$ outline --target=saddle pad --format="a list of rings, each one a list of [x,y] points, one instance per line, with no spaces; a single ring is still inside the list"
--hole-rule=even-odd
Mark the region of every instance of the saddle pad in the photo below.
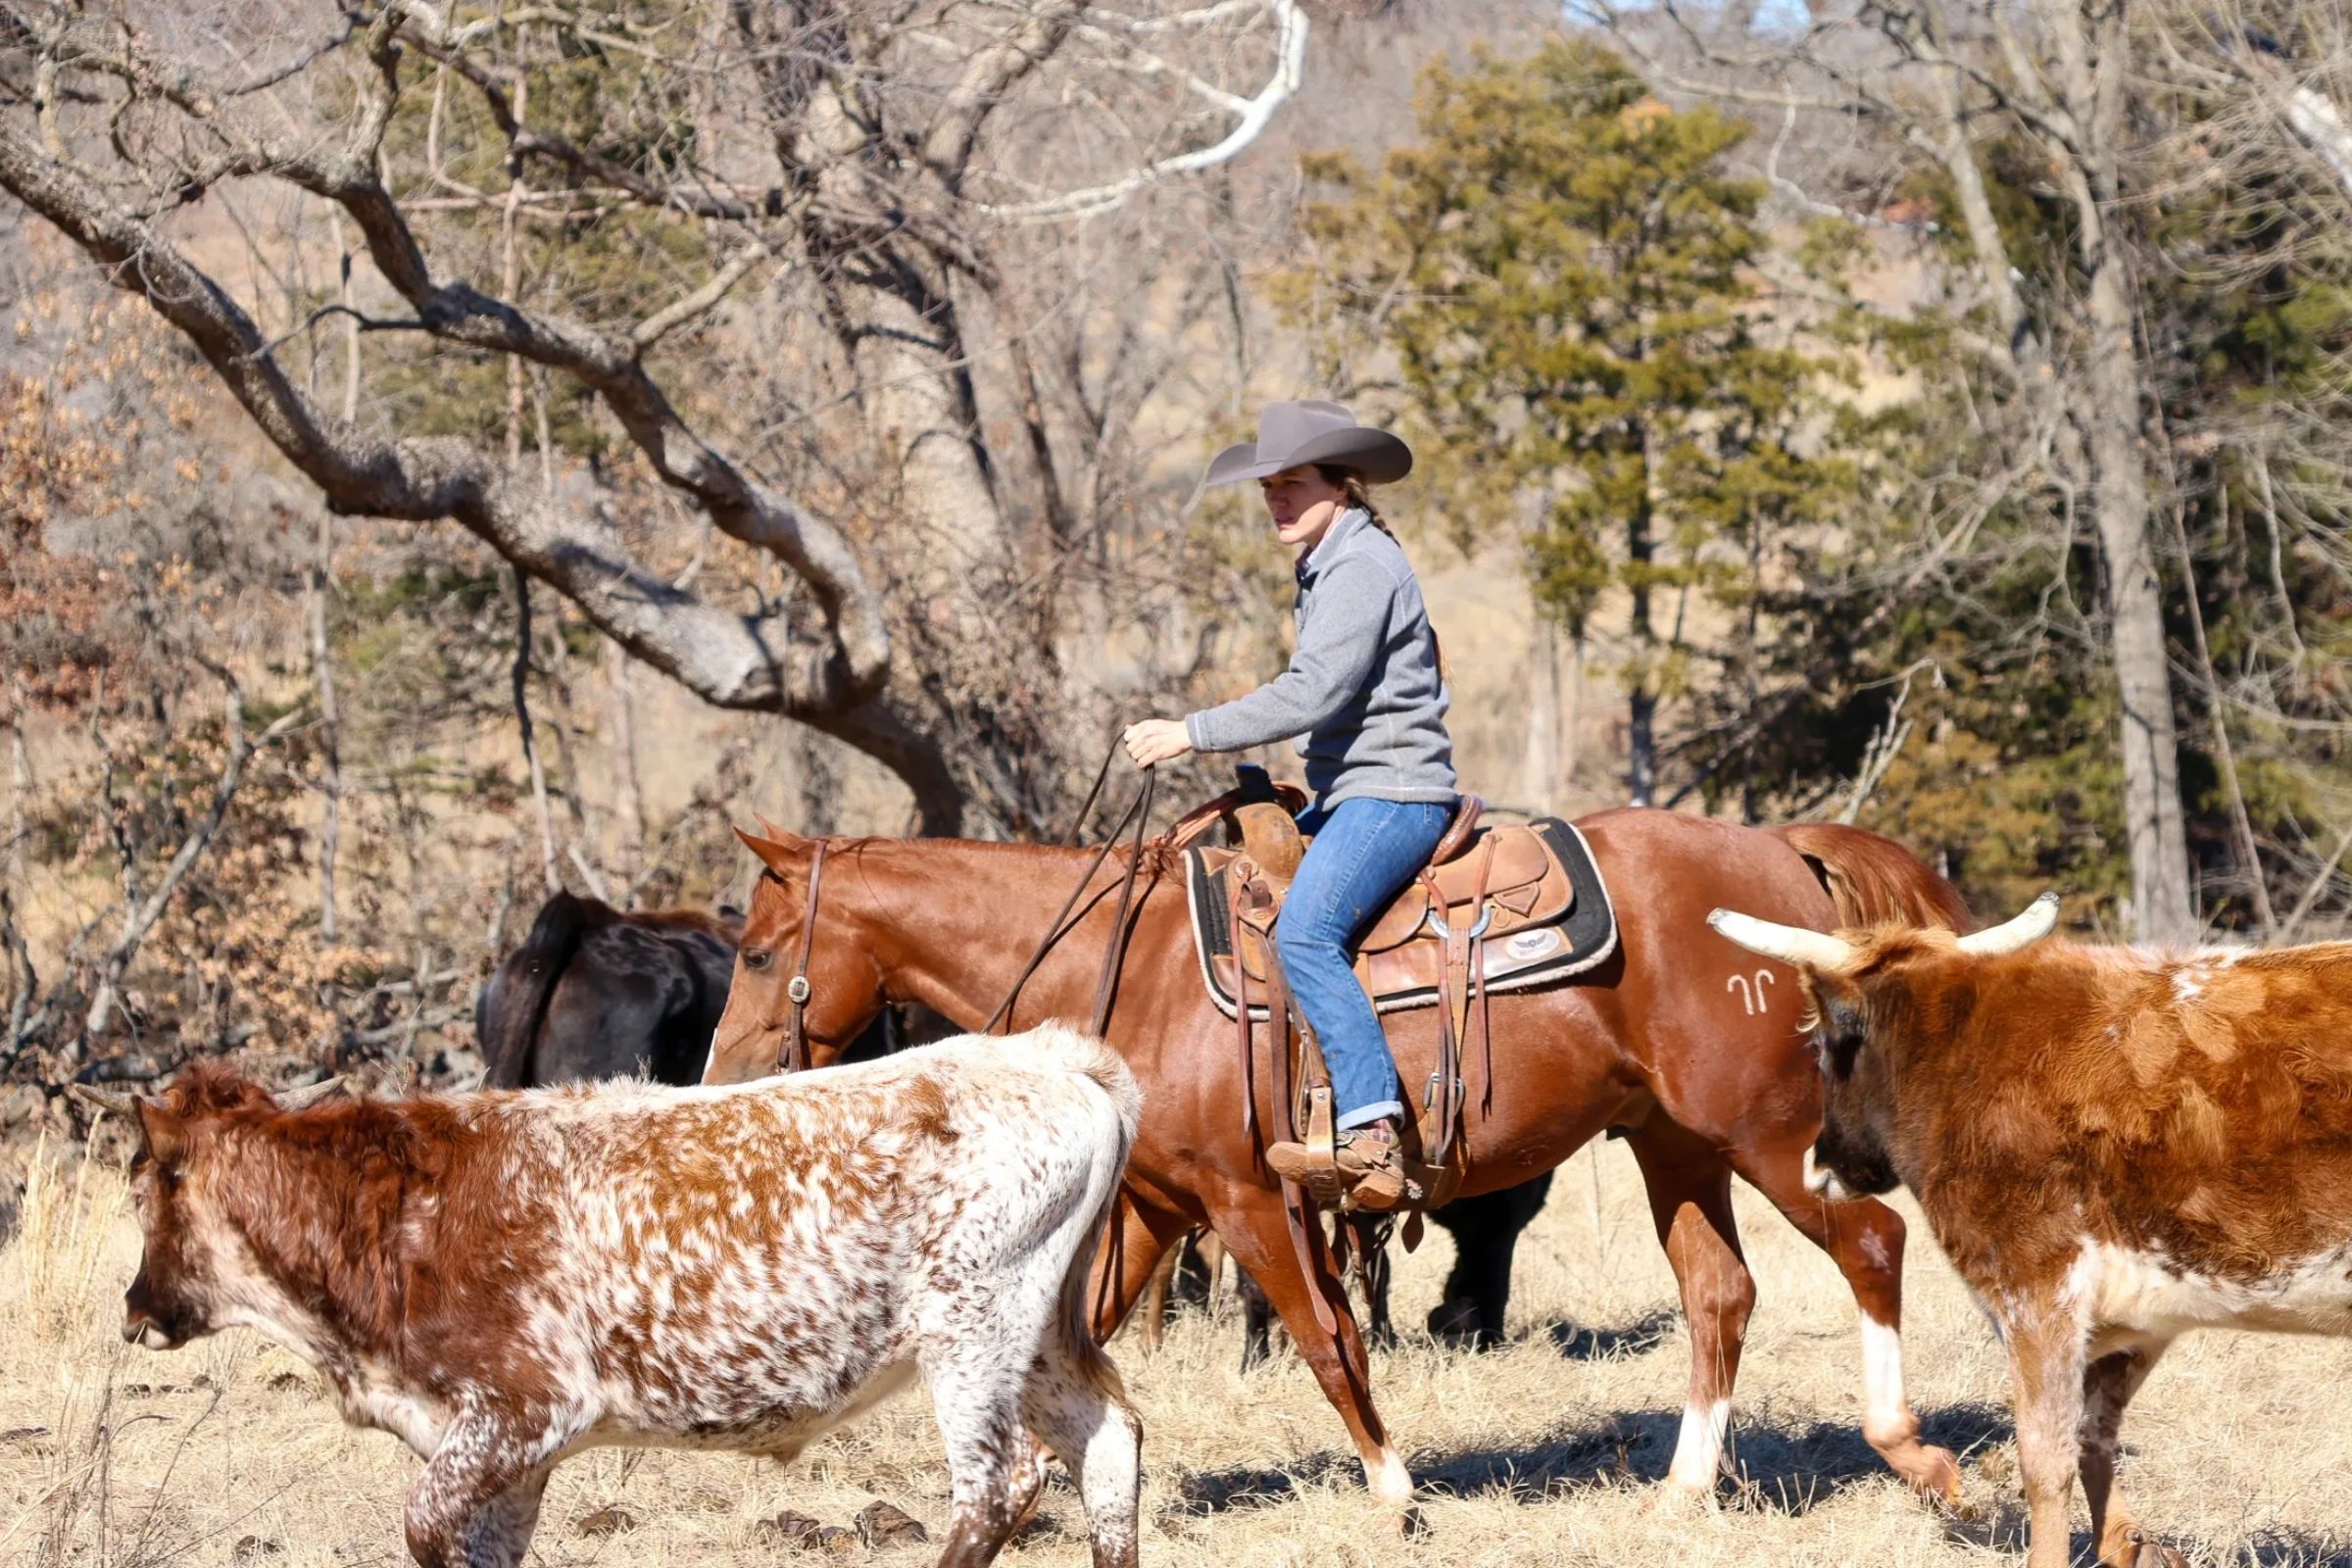
[[[1581,831],[1565,820],[1546,816],[1529,824],[1547,844],[1570,880],[1571,896],[1563,914],[1550,923],[1529,926],[1483,943],[1483,986],[1494,993],[1523,990],[1561,980],[1596,966],[1614,954],[1618,934],[1611,899]],[[1233,927],[1222,869],[1231,854],[1198,846],[1187,849],[1187,891],[1201,976],[1213,1003],[1228,1019],[1235,1015],[1234,979],[1241,965],[1233,950]],[[1413,942],[1378,955],[1356,954],[1354,968],[1381,1012],[1404,1010],[1437,1004],[1442,948],[1435,939]],[[1266,1020],[1268,1008],[1252,983],[1251,1017]]]

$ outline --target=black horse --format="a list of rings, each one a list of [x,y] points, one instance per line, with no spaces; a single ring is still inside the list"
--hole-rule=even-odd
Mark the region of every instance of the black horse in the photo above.
[[[687,1086],[701,1081],[712,1033],[726,1002],[743,922],[742,912],[723,906],[715,914],[690,908],[624,912],[595,899],[559,891],[542,906],[523,944],[501,961],[481,990],[476,1008],[476,1034],[485,1063],[484,1087],[530,1087],[640,1074],[662,1083]],[[944,1032],[942,1019],[909,1017],[905,1009],[886,1009],[845,1054],[845,1059],[867,1059]]]

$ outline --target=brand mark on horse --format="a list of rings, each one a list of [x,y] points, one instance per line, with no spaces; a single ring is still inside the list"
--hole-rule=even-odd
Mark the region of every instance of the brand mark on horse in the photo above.
[[[1759,969],[1754,974],[1752,985],[1748,976],[1737,974],[1728,977],[1726,987],[1727,991],[1737,991],[1741,1001],[1744,1013],[1749,1016],[1765,1013],[1768,1009],[1767,986],[1777,983],[1775,975],[1768,969]]]

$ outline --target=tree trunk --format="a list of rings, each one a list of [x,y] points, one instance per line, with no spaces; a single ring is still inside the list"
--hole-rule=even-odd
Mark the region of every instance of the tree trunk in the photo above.
[[[1922,11],[1925,26],[1923,55],[1938,68],[1928,72],[1931,103],[1935,112],[1933,150],[1950,179],[1979,275],[1997,322],[2000,352],[2013,373],[2027,319],[2027,312],[2010,270],[2010,264],[1971,138],[1959,67],[1949,61],[1948,27],[1941,0],[1928,0]]]
[[[2150,508],[2139,444],[2139,369],[2122,269],[2111,256],[2093,272],[2087,297],[2092,338],[2085,417],[2094,473],[2094,515],[2106,569],[2113,656],[2121,712],[2126,822],[2132,875],[2132,929],[2137,941],[2186,941],[2198,928],[2191,897],[2161,585],[2149,523]]]
[[[531,662],[532,621],[529,578],[517,564],[514,570],[516,605],[516,650],[511,673],[512,698],[531,789],[540,838],[542,880],[549,897],[562,891],[552,813],[528,703],[527,685]]]
[[[2080,254],[2086,276],[2087,355],[2079,412],[2092,471],[2093,516],[2105,569],[2125,779],[2125,820],[2132,877],[2130,921],[2132,937],[2143,942],[2187,941],[2198,929],[2189,878],[2165,623],[2141,437],[2144,379],[2133,321],[2127,254],[2107,221],[2119,199],[2128,44],[2120,6],[2099,13],[2094,39],[2078,0],[2044,0],[2039,12],[2049,33],[2060,96],[2050,143],[2078,216]]]
[[[319,706],[319,742],[321,760],[321,823],[318,843],[319,937],[331,947],[338,939],[338,913],[335,875],[339,849],[342,783],[339,757],[339,717],[328,632],[328,610],[333,547],[332,518],[321,507],[318,522],[317,553],[311,575],[309,627],[314,680]]]
[[[1631,629],[1636,651],[1629,685],[1629,804],[1638,807],[1653,806],[1656,782],[1654,721],[1657,700],[1653,689],[1656,637],[1652,617],[1648,570],[1655,553],[1649,493],[1649,445],[1645,426],[1637,426],[1633,434],[1643,471],[1642,495],[1630,512],[1628,522],[1628,557],[1631,591]]]
[[[1538,621],[1532,658],[1535,664],[1536,696],[1522,760],[1522,793],[1528,805],[1549,809],[1556,802],[1567,740],[1563,726],[1563,698],[1557,626],[1546,616]]]
[[[631,662],[618,644],[607,640],[604,646],[612,717],[612,767],[614,786],[613,815],[616,835],[613,859],[614,881],[626,888],[643,868],[645,837],[643,795],[635,739]]]

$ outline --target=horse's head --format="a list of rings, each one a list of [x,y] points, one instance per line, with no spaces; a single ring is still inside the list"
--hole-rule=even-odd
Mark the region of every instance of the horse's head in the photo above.
[[[703,1081],[708,1084],[739,1083],[772,1074],[782,1066],[794,1010],[794,989],[807,954],[802,1024],[809,1067],[836,1062],[887,1002],[883,972],[844,909],[848,864],[828,858],[820,877],[815,875],[820,842],[787,833],[762,820],[765,837],[735,831],[764,865],[744,919],[727,1004],[715,1030]],[[816,897],[811,900],[811,876],[817,877]],[[814,916],[813,941],[807,936]]]

